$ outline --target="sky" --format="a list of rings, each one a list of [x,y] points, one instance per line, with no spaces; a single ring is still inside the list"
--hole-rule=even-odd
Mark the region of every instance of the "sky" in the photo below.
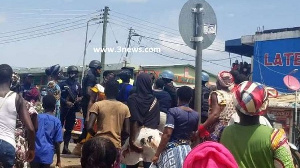
[[[194,65],[194,59],[195,51],[183,45],[183,41],[178,30],[178,22],[180,11],[186,0],[67,0],[45,0],[41,1],[29,0],[0,0],[0,63],[6,63],[14,67],[45,67],[57,64],[66,66],[71,65],[82,65],[87,20],[98,16],[106,5],[110,8],[109,22],[107,28],[107,46],[112,48],[125,47],[130,27],[138,34],[149,38],[132,37],[131,47],[155,47],[161,49],[160,55],[156,53],[129,53],[128,61],[135,65],[155,65],[188,64]],[[253,35],[259,27],[266,29],[293,27],[299,26],[300,19],[297,13],[300,4],[300,0],[288,0],[284,1],[278,0],[207,0],[214,10],[217,18],[217,35],[213,44],[207,49],[203,51],[203,59],[212,61],[203,61],[203,69],[212,73],[216,73],[222,70],[229,70],[230,66],[229,54],[224,52],[226,40],[239,38],[244,35]],[[89,25],[88,40],[91,40],[87,48],[86,62],[96,59],[100,59],[100,53],[94,52],[93,47],[101,47],[102,31],[102,25],[92,20]],[[106,64],[123,62],[125,53],[106,53]],[[233,63],[236,59],[250,62],[249,58],[231,54]]]

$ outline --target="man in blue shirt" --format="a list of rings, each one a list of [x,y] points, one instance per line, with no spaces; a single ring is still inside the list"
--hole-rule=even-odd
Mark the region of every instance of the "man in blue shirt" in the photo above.
[[[133,87],[134,86],[130,84],[131,74],[130,70],[128,69],[123,69],[119,74],[119,76],[122,81],[122,82],[119,86],[119,93],[117,97],[117,100],[126,104],[127,104],[127,102],[130,92]]]
[[[52,95],[46,95],[43,99],[42,104],[43,102],[43,108],[45,109],[45,113],[41,114],[38,115],[38,130],[36,134],[35,151],[35,156],[34,160],[29,164],[31,164],[31,168],[50,167],[53,161],[54,154],[54,150],[57,156],[57,161],[56,166],[57,166],[61,167],[60,154],[60,144],[62,141],[62,129],[60,120],[54,116],[54,113],[56,101],[55,97]]]

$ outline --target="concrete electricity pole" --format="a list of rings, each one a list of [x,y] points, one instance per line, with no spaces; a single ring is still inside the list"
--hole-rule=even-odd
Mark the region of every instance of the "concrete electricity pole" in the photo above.
[[[197,74],[195,77],[195,103],[195,108],[199,113],[200,111],[199,122],[200,124],[201,120],[201,109],[202,81],[202,53],[203,33],[203,12],[202,4],[197,4],[195,11],[194,10],[195,16],[195,33],[196,53],[196,62],[195,60],[196,69],[195,74]]]
[[[128,55],[128,48],[130,47],[130,43],[132,35],[132,29],[133,31],[132,26],[129,30],[129,34],[128,38],[127,47],[125,58],[125,66],[126,68],[128,61],[127,63]]]
[[[101,61],[101,65],[104,70],[105,68],[105,51],[104,51],[106,48],[106,34],[108,19],[108,15],[109,7],[105,6],[103,17],[103,27],[102,42],[102,46]],[[103,76],[103,72],[102,70],[101,75],[100,81],[102,82]]]

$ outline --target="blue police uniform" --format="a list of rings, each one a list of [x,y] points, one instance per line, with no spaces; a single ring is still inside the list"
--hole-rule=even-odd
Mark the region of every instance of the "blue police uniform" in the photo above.
[[[75,98],[80,97],[82,96],[80,83],[69,78],[65,81],[61,83],[60,82],[61,94],[61,116],[60,116],[62,127],[65,125],[64,141],[65,143],[70,141],[71,137],[71,132],[73,129],[75,122],[76,116],[76,112],[79,112],[80,108],[79,109],[79,104],[75,103],[73,107],[68,107],[66,102],[69,101],[73,103],[75,102],[74,97],[73,99],[69,92],[71,92]]]

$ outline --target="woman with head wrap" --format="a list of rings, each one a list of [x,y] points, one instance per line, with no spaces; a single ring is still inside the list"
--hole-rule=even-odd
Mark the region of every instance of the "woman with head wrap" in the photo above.
[[[268,100],[269,92],[262,84],[246,81],[238,85],[233,95],[234,105],[240,118],[240,123],[236,123],[233,125],[227,127],[223,132],[220,142],[231,151],[240,168],[258,167],[269,168],[290,168],[294,167],[292,157],[287,138],[283,129],[274,129],[259,123],[259,116],[264,114],[264,112],[268,106]]]
[[[217,88],[218,90],[211,92],[209,99],[209,105],[210,107],[208,119],[202,124],[199,126],[198,131],[200,138],[204,139],[205,140],[219,141],[220,139],[221,134],[223,130],[227,125],[229,120],[230,120],[233,113],[235,113],[235,108],[234,110],[233,103],[232,94],[229,89],[229,88],[233,83],[233,78],[230,72],[224,71],[223,71],[218,74],[217,79]]]
[[[60,66],[61,65],[56,64],[46,69],[45,72],[48,77],[48,81],[46,89],[47,90],[47,94],[53,95],[56,99],[57,100],[56,103],[55,116],[60,119],[60,105],[61,89],[58,84],[58,80],[61,78],[62,74],[62,70]]]
[[[127,168],[138,167],[138,161],[144,161],[144,167],[147,168],[151,165],[151,160],[155,153],[160,141],[160,133],[157,129],[159,124],[160,118],[160,114],[159,105],[157,100],[154,96],[152,90],[152,82],[149,74],[145,73],[140,73],[137,77],[136,83],[137,91],[129,96],[127,103],[131,114],[130,121],[130,135],[129,140],[127,140],[122,148],[122,163],[132,166],[127,166]]]
[[[194,148],[192,150],[187,156],[184,161],[183,168],[238,168],[238,165],[234,157],[226,147],[219,143],[210,141],[209,141],[202,143],[197,146]]]
[[[15,163],[15,167],[26,167],[30,164],[26,161],[26,154],[28,150],[28,141],[26,137],[26,130],[18,115],[16,124],[15,135],[16,148]],[[39,99],[39,92],[37,88],[33,87],[28,91],[24,94],[24,98],[27,102],[26,103],[26,107],[29,114],[35,130],[37,130],[38,126],[37,113],[38,113],[36,109],[36,103]],[[11,90],[18,93],[20,92],[20,76],[16,73],[14,72],[12,76]]]

